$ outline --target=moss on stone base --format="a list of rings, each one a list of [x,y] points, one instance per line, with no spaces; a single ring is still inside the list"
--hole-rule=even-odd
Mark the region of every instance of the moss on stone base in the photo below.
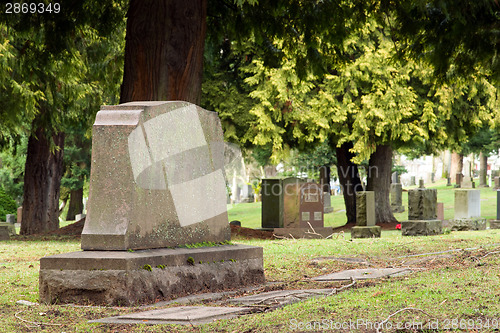
[[[353,226],[351,230],[351,238],[380,238],[381,236],[381,227],[379,226]]]

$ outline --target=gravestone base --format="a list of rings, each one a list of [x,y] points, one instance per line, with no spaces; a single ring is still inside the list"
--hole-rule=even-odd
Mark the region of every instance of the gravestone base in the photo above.
[[[4,222],[0,222],[0,226],[3,227],[7,227],[8,232],[10,236],[14,236],[16,235],[16,231],[15,224],[13,223]]]
[[[485,230],[486,228],[486,219],[480,218],[459,218],[457,219],[453,219],[450,223],[451,230],[454,231]]]
[[[263,248],[244,245],[224,245],[211,247],[139,250],[140,251],[84,251],[61,254],[42,258],[40,263],[39,289],[41,302],[50,303],[64,303],[114,305],[127,306],[170,299],[192,294],[238,288],[250,285],[261,284],[265,282],[263,267]]]
[[[442,220],[411,220],[409,221],[404,221],[401,223],[402,235],[405,236],[426,236],[437,235],[442,234]]]
[[[491,220],[489,221],[490,225],[490,229],[500,229],[500,220]]]
[[[379,226],[355,226],[351,228],[351,238],[380,238],[381,236],[381,227]]]
[[[405,211],[405,207],[402,205],[391,205],[391,209],[393,213],[401,213]]]
[[[291,238],[289,237],[297,238],[320,239],[330,236],[334,233],[332,227],[314,227],[314,231],[310,228],[274,228],[273,232],[275,236]]]

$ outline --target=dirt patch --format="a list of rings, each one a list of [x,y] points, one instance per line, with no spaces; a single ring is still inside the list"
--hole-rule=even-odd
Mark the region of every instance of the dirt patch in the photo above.
[[[387,223],[379,223],[376,225],[380,226],[382,230],[395,230],[397,225],[401,223],[399,222],[389,222]],[[334,232],[337,233],[341,231],[350,231],[352,227],[356,226],[356,224],[354,223],[347,223],[344,225],[333,229]]]
[[[248,239],[254,238],[255,239],[274,239],[274,237],[273,232],[269,231],[264,231],[248,228],[232,225],[231,226],[231,234],[233,237],[236,236],[242,237]]]

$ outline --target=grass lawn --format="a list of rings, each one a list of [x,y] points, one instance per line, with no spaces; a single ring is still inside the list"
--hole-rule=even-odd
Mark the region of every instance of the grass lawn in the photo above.
[[[241,221],[243,227],[254,228],[261,228],[261,202],[247,203],[228,205],[228,213],[230,221],[235,220]],[[446,186],[446,180],[440,180],[435,183],[426,185],[427,188],[436,188],[438,191],[438,202],[444,202],[444,219],[452,219],[454,216],[454,188],[450,186]],[[331,202],[334,209],[334,213],[324,214],[324,225],[328,227],[336,227],[344,225],[347,221],[345,214],[345,206],[342,195],[331,197]],[[489,188],[481,188],[481,214],[483,218],[492,219],[496,218],[496,192]],[[405,207],[405,212],[394,214],[398,221],[402,221],[407,220],[408,216],[407,206],[408,200],[408,195],[407,190],[418,186],[412,186],[403,188],[403,204]]]
[[[335,327],[344,325],[344,331],[375,332],[374,324],[385,320],[394,327],[382,332],[395,332],[399,325],[399,332],[420,331],[422,323],[433,325],[433,332],[456,328],[469,332],[493,332],[500,327],[500,230],[457,232],[431,237],[402,237],[400,230],[382,231],[382,239],[352,239],[341,232],[330,239],[306,240],[300,239],[254,240],[235,239],[234,242],[264,247],[264,268],[267,281],[276,283],[273,289],[331,288],[349,284],[337,282],[322,283],[311,281],[312,277],[348,269],[365,268],[365,265],[332,260],[312,260],[319,257],[351,257],[362,258],[370,262],[372,267],[408,267],[414,269],[412,274],[387,279],[358,281],[351,287],[337,294],[310,299],[275,310],[256,313],[197,327],[170,325],[146,326],[88,324],[88,320],[141,311],[136,307],[117,307],[54,305],[40,304],[29,306],[17,304],[19,300],[38,302],[38,285],[39,259],[44,256],[80,250],[79,239],[60,237],[42,240],[34,238],[29,240],[18,238],[0,243],[0,332],[261,332],[338,331]],[[242,221],[243,226],[258,227],[260,223],[259,203],[235,205],[230,211],[230,218]],[[437,182],[438,200],[445,203],[445,218],[453,217],[453,191]],[[481,189],[483,217],[493,217],[495,192],[490,189]],[[327,215],[327,225],[340,225],[346,222],[341,209],[342,197],[332,197],[335,213]],[[397,216],[402,220],[406,217],[404,213]]]
[[[137,308],[99,307],[81,307],[58,305],[44,305],[26,306],[15,304],[19,300],[38,301],[38,282],[39,258],[53,254],[79,250],[79,241],[74,239],[33,240],[29,241],[13,240],[0,243],[0,324],[3,332],[166,332],[292,332],[300,322],[304,325],[319,322],[330,324],[352,321],[379,322],[401,309],[409,307],[420,309],[427,312],[405,311],[391,318],[392,324],[439,320],[443,328],[455,319],[460,323],[479,325],[479,321],[494,323],[493,319],[500,319],[500,230],[490,230],[471,232],[454,232],[444,235],[428,237],[402,237],[399,231],[384,231],[381,239],[358,239],[351,241],[341,234],[333,239],[309,240],[235,240],[235,242],[264,247],[264,266],[267,281],[279,282],[275,288],[291,289],[339,287],[342,283],[322,283],[311,281],[311,277],[346,269],[366,267],[362,265],[329,260],[317,262],[311,259],[328,256],[364,258],[372,263],[373,267],[411,267],[416,270],[410,275],[382,280],[359,281],[352,287],[336,295],[312,299],[269,312],[257,313],[198,327],[173,326],[140,326],[88,324],[87,320],[139,311]],[[412,257],[408,255],[448,251],[454,249],[470,249],[431,256]],[[358,331],[371,331],[362,326]],[[33,323],[46,323],[41,326]]]

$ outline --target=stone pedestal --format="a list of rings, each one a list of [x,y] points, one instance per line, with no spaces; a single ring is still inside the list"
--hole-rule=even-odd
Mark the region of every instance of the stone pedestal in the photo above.
[[[0,222],[0,226],[2,227],[6,227],[8,231],[9,236],[15,236],[16,234],[15,224],[6,222]]]
[[[402,236],[426,236],[437,235],[442,234],[442,220],[413,220],[409,221],[402,221]]]
[[[401,222],[402,236],[428,236],[442,234],[442,221],[437,219],[437,189],[427,189],[420,187],[421,188],[413,189],[408,191],[408,216],[409,220]]]
[[[356,226],[351,229],[351,238],[377,238],[381,236],[381,230],[380,226],[375,226],[375,193],[371,191],[356,192]]]
[[[8,227],[5,222],[5,224],[4,225],[0,225],[0,241],[9,240],[10,240],[10,236]]]
[[[486,226],[486,220],[481,218],[480,201],[480,190],[474,189],[457,189],[455,192],[455,202],[454,204],[455,214],[454,218],[451,222],[451,230],[484,230]]]
[[[500,229],[500,220],[491,220],[489,221],[490,225],[490,229]]]
[[[262,248],[244,245],[225,245],[213,247],[140,250],[132,252],[122,251],[86,251],[60,254],[42,258],[40,262],[40,301],[47,303],[66,303],[128,306],[155,301],[161,298],[165,300],[198,293],[225,290],[264,282],[263,259]]]
[[[402,184],[398,183],[392,183],[391,186],[390,198],[391,200],[391,209],[393,213],[400,213],[405,211],[405,209],[403,205],[402,204]]]

